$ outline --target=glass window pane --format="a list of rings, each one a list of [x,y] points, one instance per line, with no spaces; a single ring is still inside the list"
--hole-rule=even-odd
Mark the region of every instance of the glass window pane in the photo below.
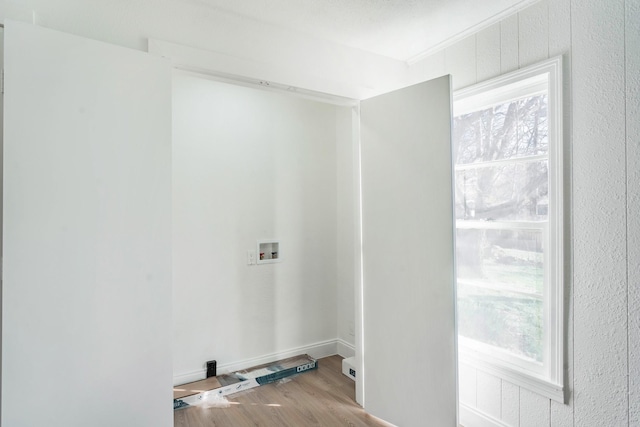
[[[528,230],[457,229],[456,248],[457,276],[460,284],[471,283],[496,289],[542,296],[544,280],[544,259],[542,231]]]
[[[467,114],[454,117],[453,126],[453,137],[454,159],[456,164],[465,164],[507,159],[512,159],[536,155],[543,155],[548,153],[548,141],[547,94],[540,94],[519,99]]]
[[[456,171],[455,181],[456,219],[461,220],[497,220],[542,221],[547,220],[548,214],[548,161],[524,162]]]
[[[511,148],[516,150],[519,154],[512,157],[519,157],[523,155],[532,155],[547,154],[548,150],[548,140],[547,97],[545,94],[532,97],[517,101],[520,112],[517,122],[518,126],[518,130],[517,134],[518,142]]]
[[[543,359],[543,302],[541,298],[491,290],[469,286],[458,286],[458,319],[459,335],[506,350],[518,356],[541,363]]]
[[[504,349],[519,356],[538,361],[542,360],[544,261],[542,237],[542,231],[512,230],[457,229],[458,314],[460,335]]]

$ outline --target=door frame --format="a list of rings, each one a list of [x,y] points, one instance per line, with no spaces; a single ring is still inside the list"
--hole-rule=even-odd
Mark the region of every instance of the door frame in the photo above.
[[[361,172],[360,99],[333,95],[306,87],[297,87],[288,83],[295,79],[283,69],[265,69],[265,65],[248,60],[243,60],[220,53],[177,44],[155,39],[149,39],[148,49],[149,53],[165,57],[170,60],[174,69],[200,78],[293,96],[334,105],[351,108],[352,130],[351,147],[352,151],[353,191],[354,197],[352,209],[354,226],[353,245],[354,251],[353,255],[354,263],[353,269],[354,285],[354,325],[356,380],[356,402],[366,409],[364,362],[364,290],[362,248],[362,197]],[[268,75],[271,80],[264,80],[261,73]]]

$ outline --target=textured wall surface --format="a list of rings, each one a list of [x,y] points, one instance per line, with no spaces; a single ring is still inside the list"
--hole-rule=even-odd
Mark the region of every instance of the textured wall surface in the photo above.
[[[575,322],[574,349],[577,356],[574,360],[575,425],[626,425],[628,421],[627,378],[628,369],[627,352],[627,308],[625,123],[624,0],[573,1],[571,10],[573,59],[574,175],[574,298]]]
[[[640,120],[639,70],[640,66],[640,2],[636,0],[618,0],[605,2],[598,0],[543,0],[479,33],[416,65],[427,78],[442,72],[452,73],[454,88],[459,88],[559,55],[564,55],[564,113],[566,221],[565,298],[565,384],[569,391],[567,405],[555,402],[463,363],[460,367],[460,402],[485,416],[485,425],[544,426],[638,425],[640,421],[640,231]]]
[[[640,425],[640,214],[640,78],[640,0],[626,0],[626,19],[625,23],[626,47],[625,59],[626,63],[626,100],[627,174],[627,239],[628,285],[629,297],[628,302],[629,340],[629,424],[635,426]]]

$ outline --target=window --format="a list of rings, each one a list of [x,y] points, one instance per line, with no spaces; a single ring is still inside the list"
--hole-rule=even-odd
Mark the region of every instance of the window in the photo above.
[[[454,95],[453,154],[455,165],[455,195],[458,322],[460,357],[515,383],[557,400],[563,400],[562,382],[563,376],[563,223],[561,97],[561,59],[557,58],[458,92]]]

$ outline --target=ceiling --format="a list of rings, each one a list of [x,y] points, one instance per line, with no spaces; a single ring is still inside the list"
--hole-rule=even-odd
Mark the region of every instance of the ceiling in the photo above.
[[[309,35],[402,61],[409,61],[456,38],[508,14],[512,13],[533,2],[532,0],[187,0],[253,20],[305,33]]]

